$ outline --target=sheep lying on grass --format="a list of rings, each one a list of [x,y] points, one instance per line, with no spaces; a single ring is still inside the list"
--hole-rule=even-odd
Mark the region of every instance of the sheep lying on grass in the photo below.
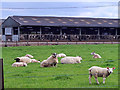
[[[61,54],[57,54],[57,57],[65,57],[67,56],[63,53],[59,53]]]
[[[105,79],[112,73],[113,73],[113,69],[116,69],[114,67],[112,68],[106,67],[108,68],[102,68],[97,66],[93,66],[87,70],[89,70],[89,82],[91,85],[91,77],[94,76],[97,83],[98,85],[99,83],[97,79],[97,77],[103,77],[103,85],[105,83]]]
[[[57,62],[58,64],[57,54],[55,53],[53,53],[48,59],[41,62],[40,67],[52,67],[56,66]]]
[[[66,57],[61,59],[61,63],[64,64],[70,64],[81,63],[82,58],[79,56],[75,57]]]
[[[27,66],[27,64],[23,62],[16,62],[12,64],[12,67],[18,67],[25,66],[23,67]]]
[[[29,54],[26,54],[26,55],[22,57],[18,57],[13,60],[16,60],[16,62],[20,62],[29,63],[38,62],[39,63],[41,62],[34,59],[30,59],[34,57],[33,56]]]
[[[92,52],[91,55],[93,55],[93,58],[101,58],[101,56],[100,55],[95,53],[96,52]]]

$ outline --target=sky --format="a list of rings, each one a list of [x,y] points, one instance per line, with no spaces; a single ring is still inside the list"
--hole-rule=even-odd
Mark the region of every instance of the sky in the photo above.
[[[4,19],[8,17],[9,16],[17,15],[20,16],[50,16],[67,17],[84,17],[101,18],[118,18],[118,1],[120,0],[44,0],[44,3],[43,0],[29,0],[29,3],[28,0],[21,0],[16,2],[16,0],[2,0],[0,3],[0,11],[1,13],[0,18]]]

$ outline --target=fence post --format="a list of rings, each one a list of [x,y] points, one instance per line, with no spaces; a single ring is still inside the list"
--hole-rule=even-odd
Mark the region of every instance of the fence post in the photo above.
[[[0,59],[0,90],[4,90],[4,79],[3,66],[3,59]]]

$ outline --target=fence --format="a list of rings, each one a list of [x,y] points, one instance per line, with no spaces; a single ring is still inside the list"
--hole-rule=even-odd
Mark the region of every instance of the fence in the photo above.
[[[47,45],[69,45],[82,44],[120,44],[119,42],[111,42],[113,41],[109,42],[67,42],[69,41],[65,42],[35,42],[27,41],[25,42],[4,42],[0,43],[0,47],[8,47],[21,46],[34,46]]]
[[[3,90],[4,88],[4,80],[3,67],[3,59],[0,59],[0,90]]]
[[[54,34],[56,35],[52,34],[41,34],[43,35],[37,34],[28,34],[30,35],[26,34],[21,34],[20,37],[21,42],[23,39],[23,41],[27,40],[32,41],[88,41],[92,40],[92,41],[97,40],[101,41],[99,40],[104,40],[108,41],[109,39],[109,41],[114,40],[120,40],[120,35],[58,35]]]

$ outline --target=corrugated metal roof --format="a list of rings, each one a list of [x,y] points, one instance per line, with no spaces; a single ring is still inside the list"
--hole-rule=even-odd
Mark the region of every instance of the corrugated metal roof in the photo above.
[[[118,19],[114,19],[100,18],[85,18],[69,17],[49,17],[45,16],[47,17],[39,16],[40,17],[36,16],[9,16],[21,25],[21,26],[25,25],[34,26],[68,26],[73,27],[71,26],[78,27],[118,27]]]

